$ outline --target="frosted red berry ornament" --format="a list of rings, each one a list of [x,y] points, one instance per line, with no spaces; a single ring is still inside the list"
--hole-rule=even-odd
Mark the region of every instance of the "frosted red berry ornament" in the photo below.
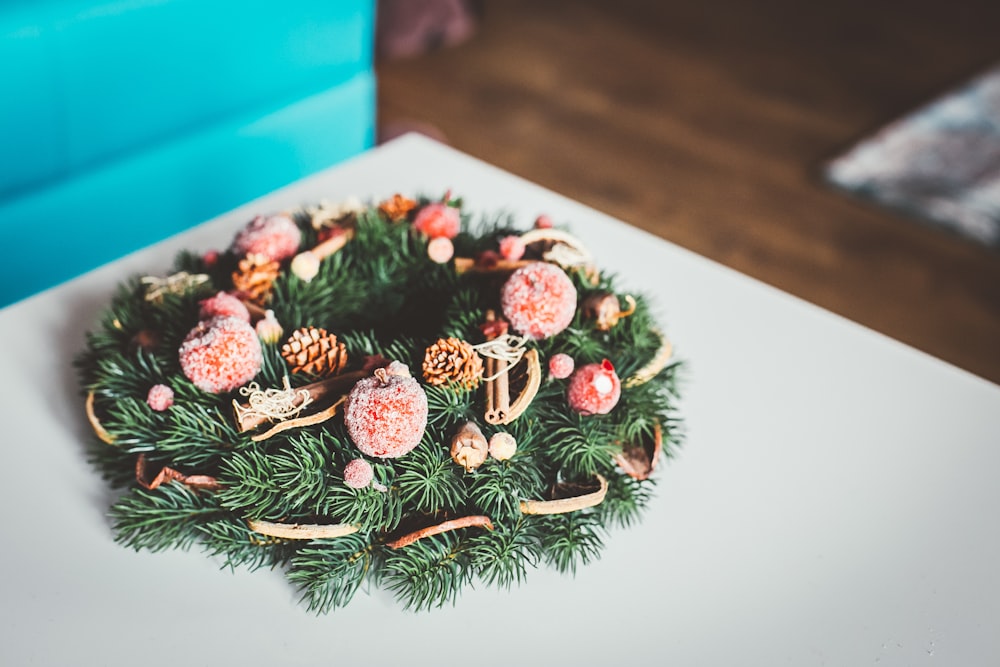
[[[430,203],[421,208],[414,219],[413,228],[431,238],[437,238],[441,237],[452,239],[459,234],[460,226],[460,215],[459,210],[444,203]]]
[[[174,399],[174,392],[169,386],[162,384],[156,384],[149,389],[146,401],[150,408],[155,411],[160,412],[166,411],[173,405]]]
[[[549,215],[545,214],[540,214],[536,219],[533,226],[537,229],[550,229],[554,227],[554,223],[552,219]]]
[[[372,483],[374,475],[373,469],[370,463],[363,459],[354,459],[346,464],[343,473],[345,484],[349,487],[355,489],[362,489],[367,487]]]
[[[573,320],[577,304],[577,292],[571,280],[558,265],[541,262],[534,262],[515,271],[506,282],[501,291],[501,303],[504,315],[514,330],[529,338],[542,339],[551,337],[565,330]]]
[[[611,362],[606,359],[600,363],[589,364],[581,367],[572,375],[567,390],[567,400],[572,410],[585,415],[606,414],[612,410],[618,402],[621,394],[621,383]]]
[[[179,350],[180,365],[186,377],[202,390],[213,393],[224,393],[242,386],[254,378],[260,370],[262,362],[262,351],[259,339],[254,329],[249,323],[234,317],[217,317],[200,322],[186,337]]]
[[[568,377],[573,373],[575,365],[574,359],[566,353],[557,353],[550,358],[549,363],[549,373],[552,378],[559,379],[564,379]]]
[[[525,242],[518,236],[511,235],[503,238],[499,241],[499,252],[502,257],[507,260],[514,261],[520,260],[524,255],[526,248]]]
[[[237,297],[221,291],[214,296],[200,301],[199,319],[206,320],[213,317],[224,316],[234,317],[250,323],[251,318],[250,314],[245,304]]]
[[[426,427],[428,412],[427,397],[419,383],[407,374],[403,374],[397,368],[403,364],[392,364],[387,368],[376,369],[372,376],[359,380],[352,389],[345,403],[344,420],[349,436],[359,450],[366,455],[378,458],[398,458],[412,451],[420,441]]]
[[[269,216],[258,216],[253,219],[236,235],[231,249],[240,256],[252,255],[261,255],[272,261],[281,262],[296,255],[302,238],[301,231],[289,215],[283,214]]]

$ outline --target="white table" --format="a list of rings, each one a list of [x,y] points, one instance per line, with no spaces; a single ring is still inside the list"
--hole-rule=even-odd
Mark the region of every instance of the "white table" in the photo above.
[[[317,665],[321,664],[478,665],[1000,665],[1000,387],[466,156],[411,135],[0,312],[4,445],[2,567],[0,571],[0,665]],[[400,610],[387,593],[359,594],[349,608],[316,618],[295,603],[296,593],[279,572],[219,571],[220,564],[196,552],[136,553],[114,545],[105,513],[113,497],[86,461],[82,444],[88,432],[71,362],[117,283],[134,273],[163,275],[178,250],[222,248],[253,214],[353,195],[380,197],[397,192],[439,195],[449,187],[474,211],[512,210],[527,224],[540,212],[571,225],[605,267],[621,274],[626,285],[652,294],[679,355],[690,361],[683,404],[689,436],[679,456],[660,468],[658,496],[638,528],[615,531],[601,561],[569,577],[544,569],[531,572],[526,584],[508,593],[484,589],[464,593],[455,607],[418,615]]]

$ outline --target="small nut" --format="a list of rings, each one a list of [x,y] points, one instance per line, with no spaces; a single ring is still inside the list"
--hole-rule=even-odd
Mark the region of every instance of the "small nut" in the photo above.
[[[488,448],[489,453],[495,460],[504,461],[510,459],[517,452],[517,444],[515,439],[511,434],[504,432],[497,432],[490,438]]]

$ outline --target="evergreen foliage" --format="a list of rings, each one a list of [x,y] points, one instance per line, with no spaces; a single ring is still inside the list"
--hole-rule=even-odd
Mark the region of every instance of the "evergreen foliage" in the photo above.
[[[150,301],[138,276],[121,285],[75,362],[84,392],[93,394],[96,414],[114,444],[93,440],[88,450],[92,463],[112,485],[126,489],[109,511],[117,541],[130,548],[154,551],[199,546],[226,567],[282,568],[310,610],[321,613],[345,606],[366,583],[386,588],[408,609],[423,610],[454,602],[464,586],[478,583],[506,588],[526,580],[528,569],[543,564],[569,574],[598,557],[611,528],[635,525],[652,496],[655,482],[626,476],[613,460],[624,444],[646,441],[660,428],[666,457],[679,445],[683,431],[676,410],[676,363],[669,364],[647,383],[623,388],[620,404],[607,415],[581,416],[567,408],[564,382],[546,377],[524,415],[505,427],[485,425],[483,389],[423,385],[430,406],[427,428],[417,448],[397,460],[364,457],[352,443],[340,415],[322,424],[287,430],[259,443],[237,427],[231,403],[240,393],[210,394],[199,389],[182,373],[176,350],[198,320],[199,300],[232,286],[230,276],[239,258],[227,251],[211,264],[192,252],[179,255],[174,270],[209,275],[207,283]],[[287,334],[304,325],[328,329],[348,348],[348,371],[361,368],[367,356],[403,361],[419,380],[425,347],[440,337],[454,336],[478,344],[488,309],[498,310],[499,278],[458,272],[427,258],[427,241],[405,220],[391,221],[372,206],[356,216],[355,238],[336,254],[323,260],[318,275],[307,283],[286,269],[274,283],[270,307]],[[610,358],[623,379],[647,365],[662,343],[647,300],[636,294],[636,312],[605,332],[579,310],[569,329],[549,339],[530,342],[544,362],[558,351],[572,355],[578,366]],[[486,437],[505,430],[517,440],[517,453],[507,461],[490,460],[469,473],[452,461],[448,444],[459,426],[470,419],[481,426]],[[523,515],[521,500],[548,498],[562,482],[591,482],[596,474],[608,480],[606,500],[595,507],[559,515]],[[511,216],[502,214],[474,221],[466,214],[454,246],[461,257],[497,250],[500,238],[522,233]],[[252,520],[299,524],[350,524],[358,531],[339,538],[297,540],[268,537],[251,529]],[[193,489],[176,480],[149,490],[136,482],[136,458],[141,454],[151,469],[166,466],[184,475],[208,475],[218,480],[217,489]],[[255,381],[263,387],[303,386],[317,378],[292,373],[280,354],[281,343],[263,344],[263,366]],[[494,529],[466,528],[427,537],[397,549],[387,545],[396,536],[446,519],[474,515],[489,516]],[[569,271],[582,300],[593,293],[618,293],[613,275],[600,274],[595,284],[579,271]],[[368,458],[376,483],[361,490],[344,482],[344,465],[356,458]],[[174,405],[161,413],[151,409],[145,398],[154,384],[167,384],[175,393]],[[316,243],[316,233],[299,213],[305,245]]]

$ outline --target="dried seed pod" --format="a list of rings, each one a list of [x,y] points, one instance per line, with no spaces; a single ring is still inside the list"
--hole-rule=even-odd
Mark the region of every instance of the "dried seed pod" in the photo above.
[[[641,480],[648,479],[655,469],[661,454],[663,446],[662,439],[662,429],[659,423],[656,423],[651,437],[639,442],[623,443],[622,450],[612,458],[623,472],[634,479]]]
[[[472,422],[466,422],[453,437],[450,450],[453,461],[464,468],[469,473],[483,464],[487,458],[489,447],[487,440],[477,425]]]
[[[131,343],[137,347],[145,351],[150,352],[159,347],[162,342],[162,337],[160,333],[150,329],[141,329],[131,338]]]
[[[626,309],[622,310],[617,296],[608,292],[601,292],[588,297],[583,301],[582,308],[585,316],[596,319],[596,329],[603,331],[608,331],[618,323],[620,319],[630,316],[634,313],[637,305],[635,299],[628,294],[624,297],[628,305]]]

